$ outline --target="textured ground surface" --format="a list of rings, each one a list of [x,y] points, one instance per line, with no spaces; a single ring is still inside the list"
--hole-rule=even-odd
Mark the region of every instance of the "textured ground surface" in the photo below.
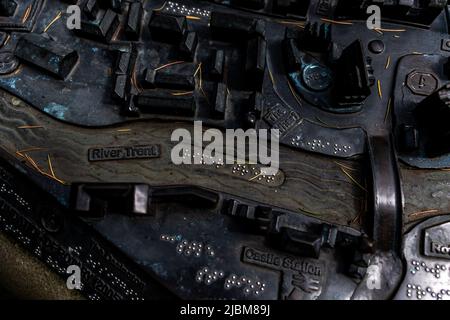
[[[0,298],[19,297],[23,299],[33,299],[46,300],[59,299],[64,300],[83,299],[77,292],[66,289],[64,281],[56,275],[41,262],[32,256],[22,248],[0,233],[0,259],[1,263],[0,274]]]

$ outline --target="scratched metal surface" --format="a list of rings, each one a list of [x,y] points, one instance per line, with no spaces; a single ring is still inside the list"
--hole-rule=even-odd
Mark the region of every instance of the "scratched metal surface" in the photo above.
[[[174,143],[170,141],[171,131],[183,124],[170,124],[153,122],[151,126],[147,123],[131,123],[120,126],[98,129],[91,129],[72,126],[52,119],[7,93],[2,93],[1,100],[0,118],[4,125],[0,129],[2,148],[30,167],[30,163],[15,152],[32,148],[27,154],[43,169],[48,172],[48,155],[50,157],[56,176],[67,183],[80,182],[122,182],[145,183],[155,186],[193,184],[210,189],[228,193],[299,212],[303,211],[328,221],[360,228],[360,222],[358,218],[365,207],[367,193],[360,188],[365,184],[361,176],[363,168],[357,161],[336,161],[312,154],[296,152],[287,148],[281,148],[280,153],[281,170],[285,179],[268,183],[254,178],[251,173],[242,176],[239,172],[233,173],[233,166],[226,165],[220,168],[205,165],[185,166],[172,165],[170,158],[170,150]],[[88,149],[97,146],[143,145],[144,144],[162,144],[161,158],[146,160],[111,161],[89,163],[88,158]],[[38,126],[30,129],[19,128],[27,125]],[[359,187],[348,175],[359,182]]]
[[[431,217],[448,214],[450,211],[450,170],[427,170],[412,168],[402,164],[400,170],[401,180],[404,197],[404,224],[407,229],[419,222]]]
[[[174,144],[169,140],[171,128],[164,124],[155,122],[150,129],[143,123],[136,123],[101,129],[89,129],[72,126],[49,118],[18,99],[6,93],[2,93],[1,102],[0,117],[5,125],[0,130],[4,149],[19,160],[25,160],[15,152],[32,148],[43,148],[28,153],[44,170],[48,170],[47,155],[51,156],[53,166],[57,177],[66,182],[145,182],[156,185],[190,184],[194,181],[198,185],[246,197],[265,203],[270,196],[274,204],[280,207],[296,211],[305,211],[331,222],[358,227],[362,221],[358,219],[367,209],[366,193],[345,174],[349,173],[364,187],[362,166],[360,162],[336,160],[307,153],[295,152],[282,147],[281,166],[284,178],[273,185],[252,180],[250,175],[232,174],[232,167],[219,168],[208,166],[194,166],[178,167],[170,164],[169,146]],[[420,170],[401,165],[402,186],[404,197],[404,219],[406,224],[428,217],[447,213],[450,209],[450,187],[449,182],[450,172],[443,170]],[[89,147],[98,146],[142,144],[142,140],[146,143],[162,143],[163,157],[159,159],[89,163],[87,157]],[[39,127],[32,129],[19,129],[25,125],[34,125]]]

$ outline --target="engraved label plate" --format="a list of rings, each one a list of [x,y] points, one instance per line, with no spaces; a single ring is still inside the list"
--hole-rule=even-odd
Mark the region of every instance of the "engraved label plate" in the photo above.
[[[91,162],[99,161],[120,160],[143,159],[155,158],[160,157],[161,153],[160,145],[144,145],[142,146],[114,147],[101,147],[93,148],[89,149],[88,154],[88,160]]]

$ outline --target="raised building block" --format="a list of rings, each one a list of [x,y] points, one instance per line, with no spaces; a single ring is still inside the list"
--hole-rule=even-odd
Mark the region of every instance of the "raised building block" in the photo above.
[[[39,34],[32,33],[23,36],[18,42],[15,52],[15,56],[28,63],[41,68],[47,71],[57,77],[64,80],[72,71],[77,63],[79,57],[77,52]]]

